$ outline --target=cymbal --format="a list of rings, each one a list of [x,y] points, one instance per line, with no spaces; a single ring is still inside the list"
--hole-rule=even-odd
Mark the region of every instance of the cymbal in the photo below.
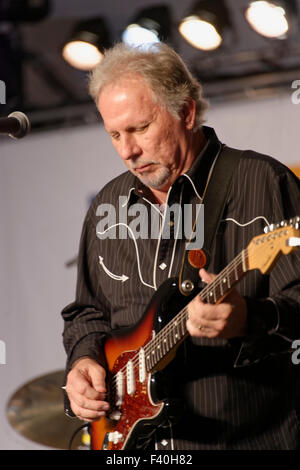
[[[85,423],[76,418],[70,418],[64,414],[63,397],[62,387],[65,372],[62,370],[41,376],[25,384],[13,394],[8,403],[7,408],[7,417],[10,424],[17,432],[29,439],[40,444],[59,449],[68,449],[70,440],[74,432]],[[82,432],[79,431],[72,444],[72,449],[77,449],[81,442]]]

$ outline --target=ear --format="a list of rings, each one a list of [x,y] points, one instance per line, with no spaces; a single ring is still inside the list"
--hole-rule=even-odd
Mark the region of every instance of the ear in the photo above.
[[[196,113],[196,102],[191,98],[189,98],[187,102],[184,105],[180,113],[180,115],[184,123],[187,130],[191,131],[193,128],[195,123]]]

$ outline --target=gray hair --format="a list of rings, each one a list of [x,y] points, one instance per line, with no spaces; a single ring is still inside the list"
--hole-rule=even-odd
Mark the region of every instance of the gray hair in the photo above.
[[[208,106],[207,101],[203,98],[201,85],[191,73],[181,58],[174,50],[164,43],[158,43],[147,49],[140,47],[132,47],[123,43],[119,43],[105,52],[104,57],[101,62],[91,73],[89,79],[89,90],[90,94],[97,104],[101,92],[105,86],[112,83],[116,83],[126,76],[131,75],[139,75],[146,81],[159,103],[166,107],[170,113],[178,118],[185,103],[191,98],[196,102],[196,117],[193,131],[200,129],[203,122],[203,115]]]

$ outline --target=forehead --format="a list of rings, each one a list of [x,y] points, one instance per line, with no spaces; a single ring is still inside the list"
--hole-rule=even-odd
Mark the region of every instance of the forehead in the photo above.
[[[134,123],[135,121],[139,122],[141,120],[150,118],[156,111],[158,107],[158,104],[154,94],[145,80],[139,77],[127,77],[112,84],[105,86],[101,92],[98,101],[98,107],[108,131],[112,127],[114,127],[122,123],[123,121],[130,120]]]
[[[145,102],[151,101],[152,103],[158,101],[154,93],[144,78],[138,75],[130,75],[105,85],[101,91],[98,100],[98,105],[102,102],[107,100],[112,102],[133,101],[141,99]]]

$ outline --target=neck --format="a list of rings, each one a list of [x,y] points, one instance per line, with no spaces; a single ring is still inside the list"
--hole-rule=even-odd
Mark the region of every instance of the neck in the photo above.
[[[183,174],[187,172],[191,167],[196,158],[202,150],[206,143],[206,139],[203,131],[201,129],[195,133],[191,133],[190,138],[190,142],[188,142],[188,147],[185,153],[185,157],[182,159],[182,163],[178,169],[178,171],[172,175],[172,178],[168,182],[163,188],[156,189],[150,188],[156,203],[162,204],[166,203],[168,191],[171,186],[178,177]]]

